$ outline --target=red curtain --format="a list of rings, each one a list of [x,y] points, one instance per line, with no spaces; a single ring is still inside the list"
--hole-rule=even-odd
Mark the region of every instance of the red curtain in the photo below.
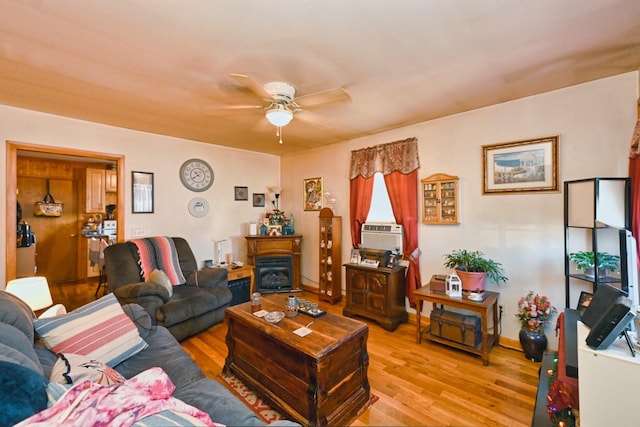
[[[637,120],[633,135],[629,159],[629,176],[631,180],[631,230],[634,237],[636,237],[637,249],[640,249],[640,241],[639,237],[640,227],[640,164],[638,159],[640,152],[640,119]]]
[[[352,247],[356,248],[360,247],[361,239],[361,225],[365,222],[371,205],[374,181],[374,177],[365,178],[361,174],[350,181],[350,217],[351,231]]]
[[[414,169],[411,173],[404,174],[398,171],[393,172],[384,176],[385,182],[396,222],[403,225],[403,246],[402,250],[405,259],[409,259],[410,262],[406,276],[406,291],[411,307],[415,307],[416,305],[413,292],[421,287],[421,281],[418,258],[410,255],[418,246],[418,200],[417,196],[418,190],[418,171]]]

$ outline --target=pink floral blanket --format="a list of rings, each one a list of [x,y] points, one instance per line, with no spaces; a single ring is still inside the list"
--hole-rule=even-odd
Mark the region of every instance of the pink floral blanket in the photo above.
[[[37,426],[85,426],[108,427],[117,426],[128,427],[144,417],[155,414],[164,410],[171,410],[187,414],[195,418],[207,426],[223,426],[212,421],[208,414],[171,396],[175,387],[165,372],[159,366],[147,370],[122,383],[107,385],[101,385],[87,381],[83,381],[70,389],[52,406],[22,421],[16,427]]]

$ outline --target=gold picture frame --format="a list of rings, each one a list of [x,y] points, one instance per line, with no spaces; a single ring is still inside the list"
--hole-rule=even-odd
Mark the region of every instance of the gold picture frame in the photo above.
[[[316,178],[303,179],[303,195],[304,211],[318,211],[322,209],[323,205],[323,177],[316,177]]]
[[[483,145],[483,194],[503,194],[524,193],[559,192],[558,165],[558,135],[541,138],[489,145]]]

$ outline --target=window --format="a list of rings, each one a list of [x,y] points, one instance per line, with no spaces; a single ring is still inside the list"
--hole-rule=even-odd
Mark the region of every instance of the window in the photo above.
[[[374,182],[371,206],[367,218],[366,222],[388,222],[395,223],[395,219],[393,213],[389,197],[384,180],[383,174],[380,172],[376,172],[374,176]]]

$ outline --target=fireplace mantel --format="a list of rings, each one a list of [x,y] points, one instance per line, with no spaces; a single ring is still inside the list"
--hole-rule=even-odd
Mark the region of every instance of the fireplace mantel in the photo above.
[[[301,247],[302,235],[289,235],[287,236],[245,236],[247,243],[247,253],[248,263],[255,266],[259,257],[292,257],[293,262],[292,283],[293,290],[298,291],[302,291],[301,280]]]

